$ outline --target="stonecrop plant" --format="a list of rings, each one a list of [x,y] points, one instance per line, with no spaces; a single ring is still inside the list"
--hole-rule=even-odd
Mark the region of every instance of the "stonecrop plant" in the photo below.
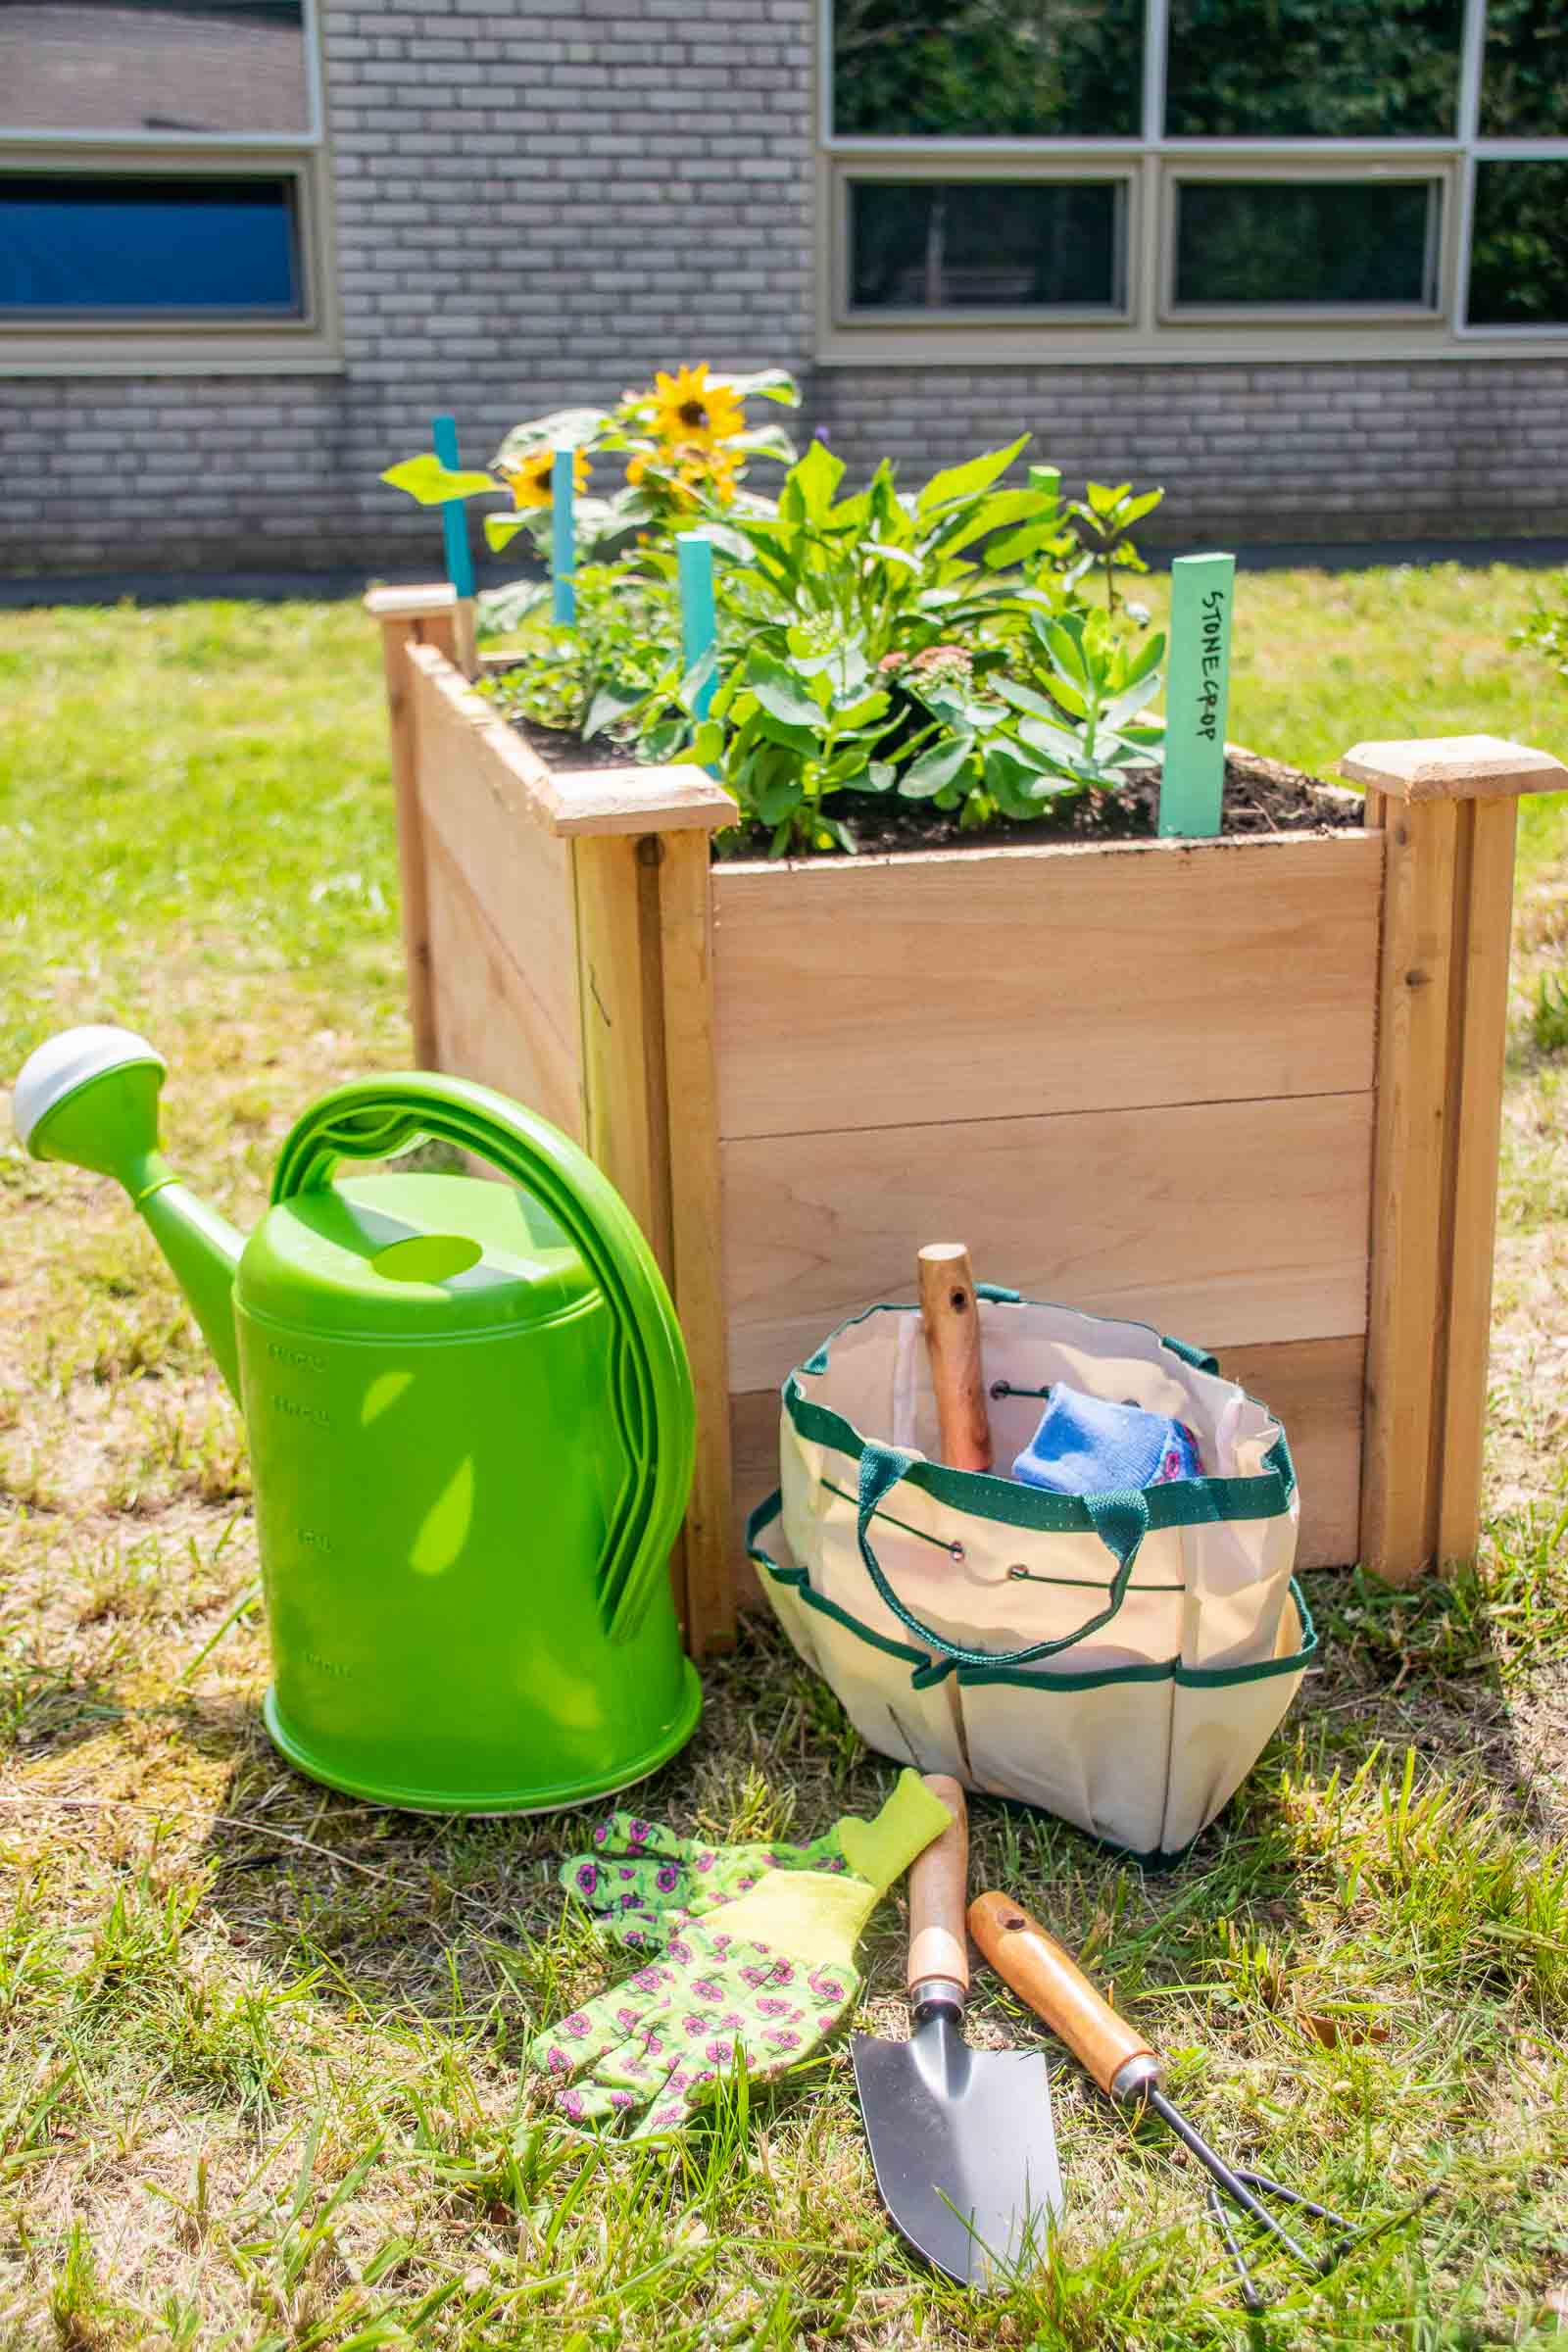
[[[541,555],[548,545],[555,452],[572,451],[578,565],[572,621],[549,618],[549,582],[525,579],[481,599],[481,625],[516,637],[516,663],[480,687],[510,714],[590,739],[612,739],[648,761],[696,760],[721,779],[736,801],[739,839],[763,828],[771,854],[856,848],[859,813],[891,800],[928,804],[964,829],[1031,819],[1074,797],[1113,789],[1130,765],[1152,759],[1163,732],[1146,713],[1160,692],[1164,639],[1116,588],[1117,574],[1146,569],[1130,534],[1163,493],[1091,482],[1084,500],[1063,505],[1050,471],[1008,485],[1029,436],[943,470],[906,492],[885,460],[862,490],[844,493],[844,462],[818,438],[799,457],[778,425],[750,425],[745,405],[754,396],[793,406],[797,388],[779,369],[725,380],[702,364],[664,373],[610,410],[564,409],[514,427],[484,476],[450,472],[431,455],[406,461],[382,477],[427,504],[507,489],[512,508],[485,515],[486,538],[499,551],[524,532]],[[713,545],[716,640],[691,669],[683,660],[676,540],[697,529]],[[747,484],[757,457],[787,466],[776,501]],[[593,486],[612,465],[621,477],[608,496]]]

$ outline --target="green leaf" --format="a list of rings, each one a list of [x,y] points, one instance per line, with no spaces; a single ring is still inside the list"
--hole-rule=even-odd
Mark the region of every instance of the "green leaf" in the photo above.
[[[1146,640],[1129,657],[1123,679],[1124,686],[1132,686],[1156,668],[1165,651],[1166,639],[1163,632],[1155,632]]]
[[[846,705],[836,700],[833,709],[833,723],[837,730],[863,729],[886,714],[891,706],[891,697],[879,687]]]
[[[788,724],[815,729],[819,725],[820,712],[818,704],[794,673],[773,657],[754,651],[747,663],[746,682],[760,703],[772,715]]]
[[[600,686],[594,694],[582,726],[584,739],[591,739],[608,727],[624,718],[648,699],[643,689],[615,681],[610,681]]]
[[[924,526],[941,508],[958,500],[973,497],[985,490],[1013,463],[1027,444],[1030,435],[1026,432],[1004,449],[988,452],[960,466],[943,470],[931,477],[918,493],[916,511],[918,520]]]
[[[1036,515],[1042,502],[1039,493],[1026,488],[998,491],[965,513],[961,506],[931,532],[929,545],[951,557],[992,531]]]
[[[548,515],[548,510],[535,510],[530,512],[517,512],[502,511],[487,514],[482,518],[486,541],[494,552],[501,552],[520,533],[531,531],[538,514]]]
[[[780,510],[797,507],[802,517],[819,523],[826,518],[845,470],[844,463],[819,441],[813,440],[807,452],[791,469],[781,493]]]
[[[991,542],[984,551],[982,561],[988,569],[998,569],[1023,563],[1029,556],[1051,545],[1059,535],[1058,525],[1053,517],[1041,521],[1033,522]]]
[[[1159,695],[1162,682],[1157,674],[1146,676],[1123,692],[1105,706],[1101,713],[1101,722],[1115,730],[1131,719]]]
[[[897,780],[897,769],[892,762],[884,760],[871,760],[867,765],[865,779],[862,789],[883,794],[892,789]]]
[[[1128,497],[1131,487],[1130,482],[1113,487],[1091,481],[1086,484],[1087,497],[1093,514],[1102,520],[1110,517],[1122,500]]]
[[[773,368],[722,379],[742,401],[755,395],[792,408],[800,405],[800,389],[795,379],[785,368]]]
[[[995,691],[1015,708],[1044,719],[1054,721],[1059,718],[1059,709],[1044,695],[1020,681],[1007,676],[999,676],[992,681]]]
[[[685,744],[688,736],[688,726],[684,716],[675,716],[662,721],[643,734],[639,743],[639,756],[648,762],[658,764],[670,760]]]
[[[1165,492],[1161,487],[1128,500],[1122,512],[1120,518],[1124,527],[1128,527],[1155,509],[1162,501]]]
[[[769,457],[790,466],[795,460],[797,455],[795,443],[780,425],[766,424],[730,437],[724,446],[729,452],[752,456]]]
[[[701,722],[695,732],[691,748],[691,757],[696,763],[708,767],[715,766],[721,759],[725,742],[724,728],[710,717]]]
[[[421,505],[438,505],[487,492],[496,493],[503,487],[490,473],[473,470],[449,470],[432,453],[424,453],[393,466],[379,476],[386,483],[405,492]]]
[[[1081,757],[1081,743],[1070,731],[1035,718],[1026,718],[1019,722],[1018,739],[1054,763]]]
[[[1017,820],[1038,814],[1038,805],[1030,789],[1043,773],[1038,764],[1019,757],[1008,747],[993,746],[986,754],[984,765],[984,785],[1005,814]]]
[[[514,426],[506,436],[491,464],[497,466],[545,444],[554,449],[575,449],[588,447],[611,421],[609,412],[593,408],[577,407],[560,410]]]
[[[770,710],[763,709],[759,717],[759,731],[767,741],[808,759],[816,757],[822,747],[820,737],[814,726],[793,724],[776,717]]]
[[[904,798],[931,798],[951,785],[961,770],[973,748],[973,737],[966,733],[947,738],[920,755],[900,776],[899,791]]]

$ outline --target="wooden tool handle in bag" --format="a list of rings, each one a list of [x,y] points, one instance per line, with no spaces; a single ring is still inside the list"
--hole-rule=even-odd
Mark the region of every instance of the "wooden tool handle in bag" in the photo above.
[[[968,1845],[966,1800],[961,1786],[949,1776],[927,1775],[924,1786],[949,1809],[953,1821],[910,1865],[908,1894],[910,1933],[906,1982],[911,1994],[921,1983],[943,1979],[967,1992],[970,1979],[965,1931]]]
[[[1134,2099],[1158,2082],[1159,2060],[1148,2043],[1117,2014],[1069,1954],[1017,1904],[1000,1892],[989,1891],[978,1896],[968,1910],[968,1930],[996,1972],[1048,2025],[1081,2062],[1102,2090],[1114,2099]]]
[[[962,1244],[932,1244],[918,1252],[919,1298],[937,1406],[942,1459],[948,1466],[970,1471],[990,1471],[994,1459],[982,1361],[979,1316],[968,1250]]]

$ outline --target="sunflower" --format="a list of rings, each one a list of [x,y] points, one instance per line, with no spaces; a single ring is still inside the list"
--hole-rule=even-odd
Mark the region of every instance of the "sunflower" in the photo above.
[[[674,376],[659,370],[655,378],[656,431],[671,449],[695,448],[711,453],[717,444],[743,431],[745,422],[743,405],[728,382],[708,380],[708,365],[705,361],[694,368],[682,367]]]
[[[541,445],[524,453],[515,464],[502,468],[504,478],[514,497],[514,510],[550,507],[553,501],[553,470],[555,451],[547,445]],[[574,489],[579,493],[586,488],[589,474],[589,461],[584,451],[574,450],[572,469]]]

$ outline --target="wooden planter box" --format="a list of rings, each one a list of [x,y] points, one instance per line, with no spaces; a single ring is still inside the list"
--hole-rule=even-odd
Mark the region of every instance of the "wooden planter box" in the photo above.
[[[1301,1478],[1303,1565],[1364,1562],[1396,1582],[1472,1553],[1477,1537],[1517,794],[1568,785],[1547,756],[1485,738],[1356,747],[1344,771],[1368,787],[1364,831],[1226,841],[1026,846],[792,864],[710,863],[710,835],[733,806],[700,769],[552,772],[466,684],[464,617],[448,590],[378,590],[367,601],[383,628],[400,829],[404,920],[416,1059],[516,1095],[583,1143],[629,1200],[670,1279],[698,1385],[700,1457],[675,1588],[693,1651],[722,1643],[747,1582],[740,1519],[776,1480],[778,1385],[839,1320],[872,1299],[910,1298],[916,1247],[933,1238],[963,1238],[982,1276],[1090,1310],[1141,1319],[1206,1347],[1285,1420]]]

